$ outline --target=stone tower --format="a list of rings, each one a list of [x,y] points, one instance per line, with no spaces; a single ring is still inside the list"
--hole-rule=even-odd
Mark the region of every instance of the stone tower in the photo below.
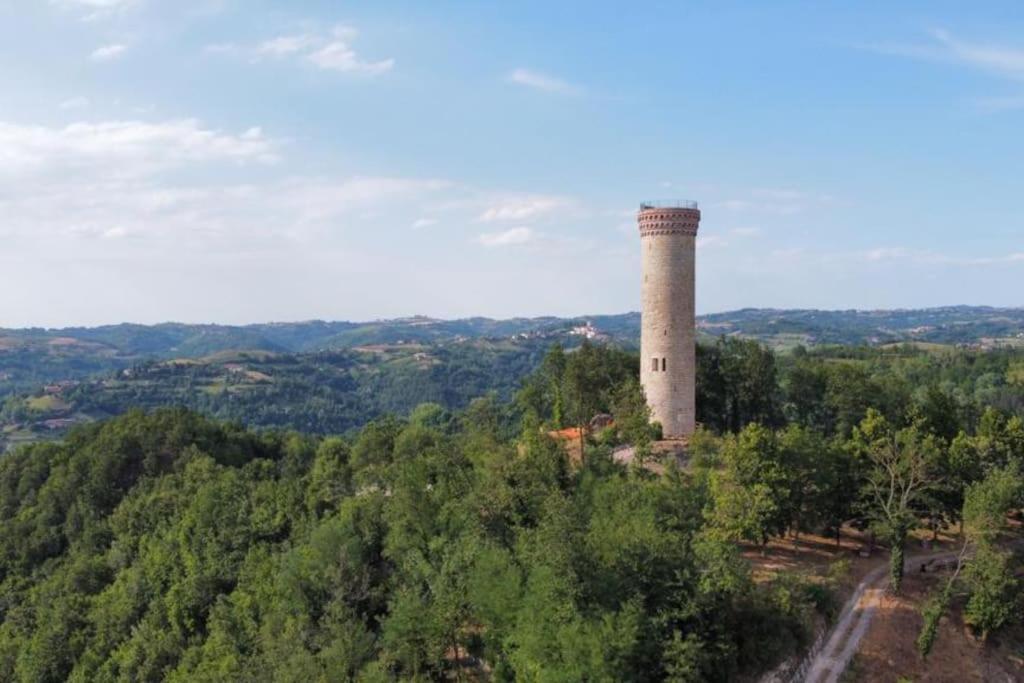
[[[695,377],[696,373],[695,342],[695,242],[701,215],[695,202],[641,203],[638,219],[642,249],[641,381],[654,420],[661,423],[664,439],[678,439],[691,435],[695,429]]]

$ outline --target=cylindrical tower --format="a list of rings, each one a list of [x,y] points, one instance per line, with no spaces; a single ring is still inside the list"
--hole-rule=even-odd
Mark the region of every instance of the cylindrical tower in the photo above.
[[[695,310],[695,243],[701,215],[695,202],[654,202],[641,204],[638,219],[642,248],[641,382],[654,420],[661,423],[664,439],[678,439],[694,433],[696,421],[695,401],[696,387]]]

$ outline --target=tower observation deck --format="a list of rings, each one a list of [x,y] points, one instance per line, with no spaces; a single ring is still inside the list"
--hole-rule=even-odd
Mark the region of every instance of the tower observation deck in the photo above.
[[[696,391],[695,312],[695,243],[701,215],[696,202],[676,200],[643,202],[640,206],[638,221],[642,247],[641,332],[641,381],[654,420],[661,423],[664,439],[686,438],[694,432],[696,423],[695,398]]]

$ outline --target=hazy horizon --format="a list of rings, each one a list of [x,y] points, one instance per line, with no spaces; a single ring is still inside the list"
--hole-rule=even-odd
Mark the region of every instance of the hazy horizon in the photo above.
[[[763,307],[862,310],[935,307],[961,300],[1002,307],[1019,306],[1024,267],[1019,181],[1024,107],[1024,21],[1015,2],[988,3],[984,12],[947,1],[907,7],[877,3],[828,7],[800,2],[660,6],[627,13],[611,3],[505,4],[383,2],[339,7],[323,0],[277,3],[261,0],[58,0],[23,4],[0,1],[0,75],[6,84],[0,99],[0,326],[53,328],[136,322],[390,319],[423,310],[438,318],[572,316],[578,311],[638,310],[640,246],[634,216],[641,200],[672,196],[697,200],[704,212],[698,241],[697,312]]]
[[[152,322],[143,322],[132,320],[112,321],[86,325],[32,326],[11,326],[0,323],[0,329],[14,330],[41,329],[50,331],[67,329],[111,327],[122,325],[136,325],[149,327],[165,325],[244,327],[267,325],[297,325],[321,322],[329,324],[336,323],[368,324],[400,321],[421,318],[443,322],[450,322],[473,319],[508,320],[536,320],[552,318],[570,320],[631,315],[640,315],[640,310],[560,315],[549,314],[501,316],[473,315],[454,317],[446,317],[420,313],[383,318],[352,319],[319,317],[300,319],[281,319],[228,322],[209,320],[156,320]],[[992,306],[984,304],[952,304],[943,306],[899,308],[807,308],[747,307],[718,311],[699,312],[697,318],[733,314],[744,310],[789,312],[804,311],[819,311],[825,313],[894,313],[908,311],[929,311],[960,308],[1017,311],[1024,310],[1024,306]]]

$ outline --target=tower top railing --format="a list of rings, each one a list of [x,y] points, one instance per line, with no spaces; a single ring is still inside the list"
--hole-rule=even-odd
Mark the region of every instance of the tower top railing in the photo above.
[[[688,209],[695,210],[699,208],[697,201],[673,199],[675,200],[653,200],[641,202],[640,207],[641,211],[652,209]]]

